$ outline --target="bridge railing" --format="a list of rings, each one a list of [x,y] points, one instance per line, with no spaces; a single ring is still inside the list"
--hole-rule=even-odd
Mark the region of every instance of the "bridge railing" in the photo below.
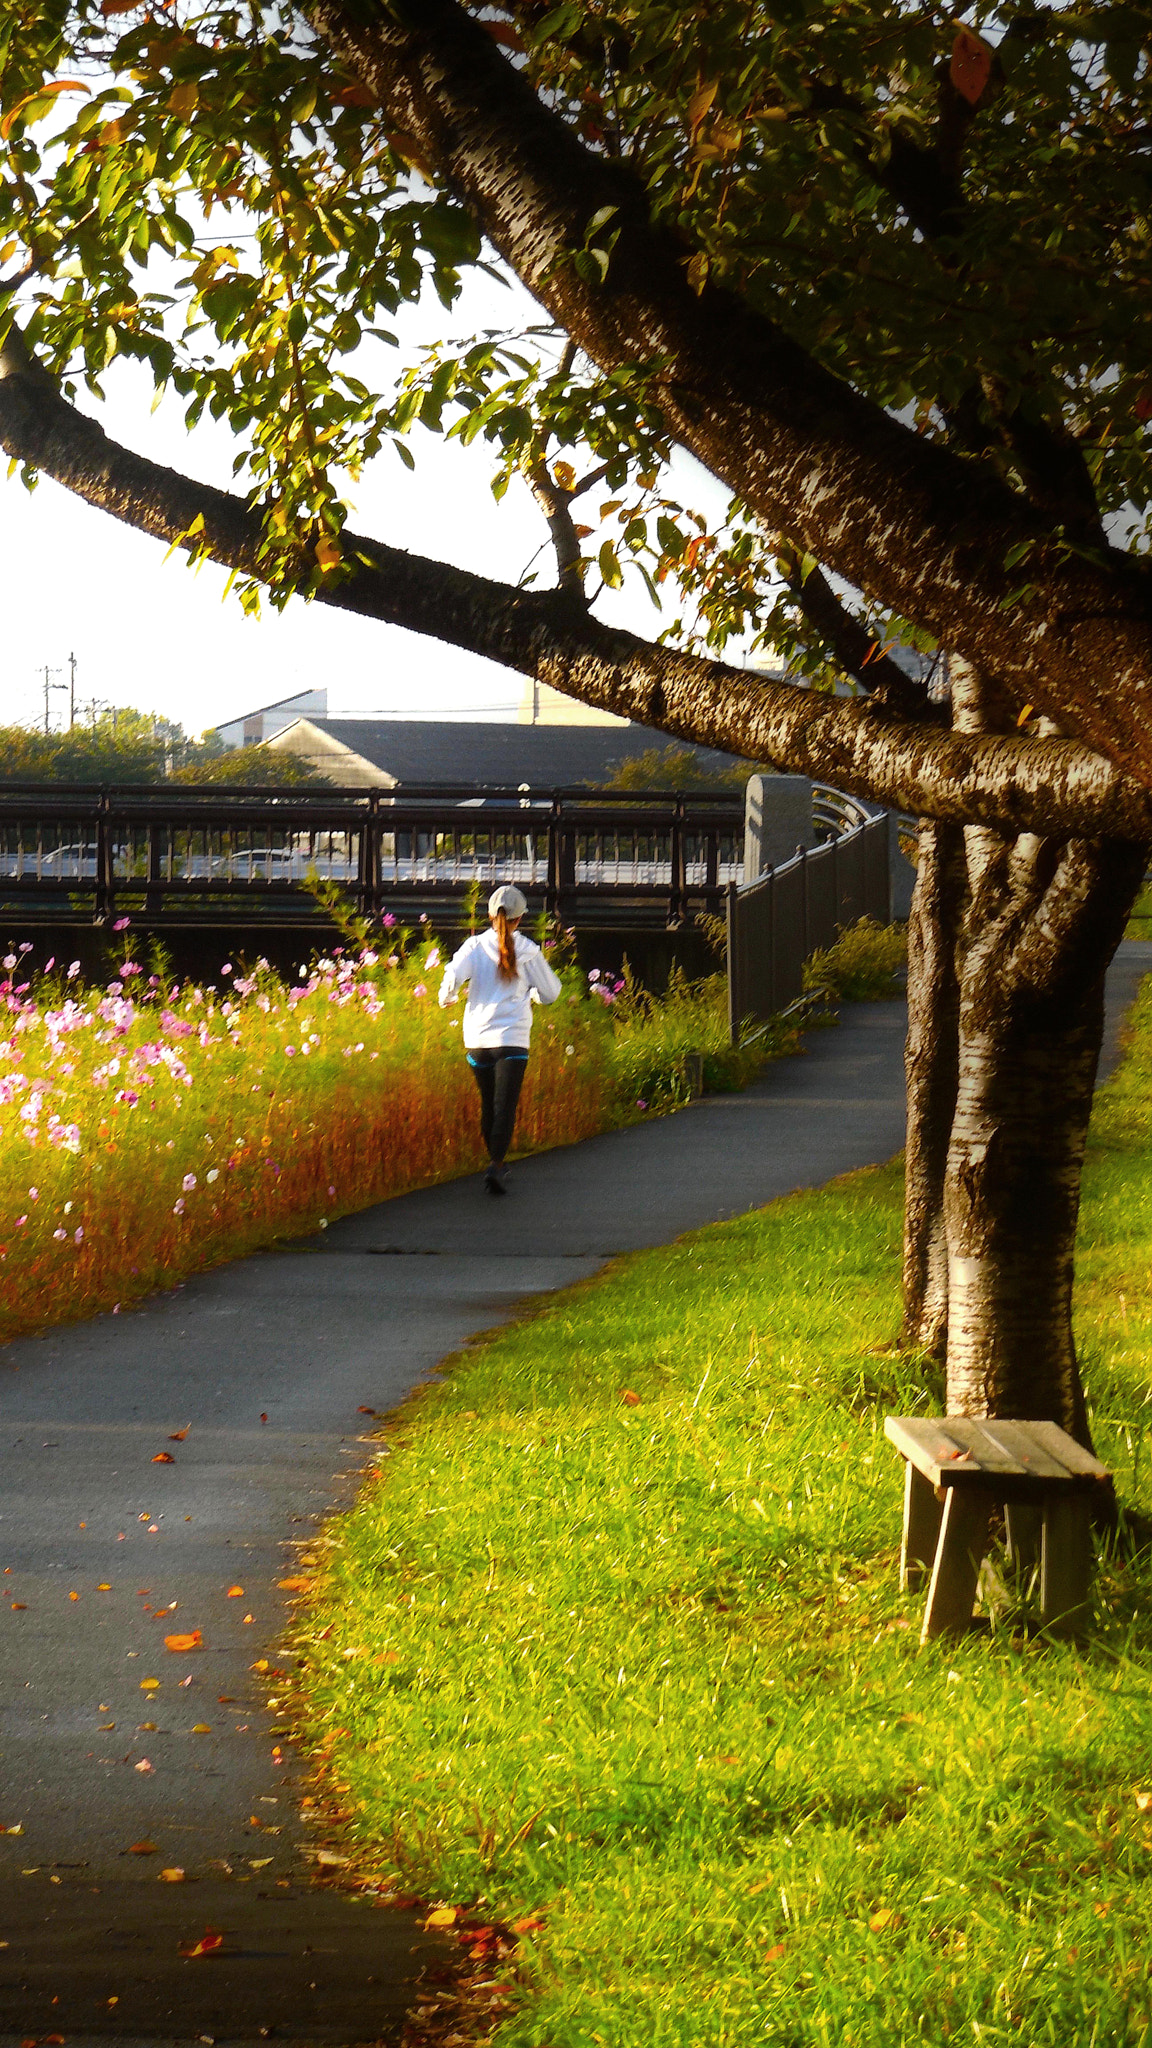
[[[108,923],[121,913],[140,913],[154,924],[217,921],[223,913],[300,922],[319,915],[303,887],[310,872],[343,885],[364,913],[412,911],[460,901],[469,889],[515,880],[568,922],[619,913],[639,923],[676,925],[694,910],[721,910],[726,886],[741,875],[744,801],[738,791],[708,795],[521,788],[478,792],[474,783],[397,791],[221,791],[216,788],[109,788],[0,785],[0,906],[8,914]]]
[[[865,806],[856,806],[861,817],[813,849],[799,849],[792,859],[774,867],[746,887],[729,886],[727,902],[729,1018],[734,1043],[750,1021],[763,1021],[784,1011],[803,994],[803,966],[813,952],[832,946],[839,932],[866,915],[885,925],[893,916],[891,841],[896,821],[892,813],[869,814]]]

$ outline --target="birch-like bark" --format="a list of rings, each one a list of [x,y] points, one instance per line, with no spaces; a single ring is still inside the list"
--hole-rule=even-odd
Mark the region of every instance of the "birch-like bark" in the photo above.
[[[959,991],[957,961],[966,892],[966,870],[961,829],[923,819],[919,826],[917,872],[908,933],[908,1032],[905,1052],[907,1115],[904,1237],[904,1342],[943,1357],[948,1325],[948,1265],[944,1218],[944,1192],[948,1154],[956,1105],[959,1049]]]

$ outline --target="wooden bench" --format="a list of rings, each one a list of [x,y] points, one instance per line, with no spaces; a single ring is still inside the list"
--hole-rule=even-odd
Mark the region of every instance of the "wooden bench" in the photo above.
[[[1112,1484],[1108,1469],[1055,1423],[966,1418],[888,1417],[884,1431],[907,1461],[901,1568],[902,1583],[913,1591],[931,1577],[920,1642],[963,1633],[971,1622],[980,1567],[988,1546],[991,1517],[997,1505],[1005,1509],[1010,1557],[1021,1570],[1039,1566],[1041,1610],[1047,1634],[1078,1636],[1087,1624],[1092,1564],[1091,1515],[1100,1488]]]

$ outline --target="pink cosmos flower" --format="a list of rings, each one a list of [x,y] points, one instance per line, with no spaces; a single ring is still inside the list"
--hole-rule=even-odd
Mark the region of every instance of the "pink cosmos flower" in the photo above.
[[[296,1052],[295,1046],[291,1045],[287,1045],[285,1048],[285,1056],[291,1058],[295,1056]]]
[[[395,914],[388,912],[384,914],[381,921],[384,929],[391,929],[396,925],[397,921]],[[15,965],[15,960],[10,964]]]
[[[182,1195],[177,1200],[173,1207],[173,1215],[182,1216],[185,1212],[186,1204]]]
[[[183,1177],[182,1186],[185,1193],[193,1191],[197,1185],[197,1176],[193,1173],[189,1172]]]
[[[80,971],[80,962],[76,960],[69,964],[67,972],[67,980],[74,980]]]
[[[113,930],[117,932],[123,931],[129,927],[131,921],[130,917],[126,916],[114,922]]]
[[[418,983],[413,990],[413,994],[414,998],[419,999],[425,997],[428,992],[424,983]]]
[[[67,1240],[67,1233],[63,1228],[59,1228],[53,1232],[54,1240],[62,1242]]]
[[[75,1230],[74,1237],[74,1241],[77,1245],[81,1244],[84,1238],[84,1231],[82,1225]]]

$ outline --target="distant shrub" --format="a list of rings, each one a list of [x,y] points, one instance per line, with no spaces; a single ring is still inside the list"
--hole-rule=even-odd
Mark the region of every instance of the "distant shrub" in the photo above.
[[[803,980],[804,993],[825,995],[829,998],[848,1002],[886,1000],[900,993],[900,976],[907,959],[907,937],[903,925],[883,925],[865,916],[844,930],[831,948],[815,952],[805,965]]]

